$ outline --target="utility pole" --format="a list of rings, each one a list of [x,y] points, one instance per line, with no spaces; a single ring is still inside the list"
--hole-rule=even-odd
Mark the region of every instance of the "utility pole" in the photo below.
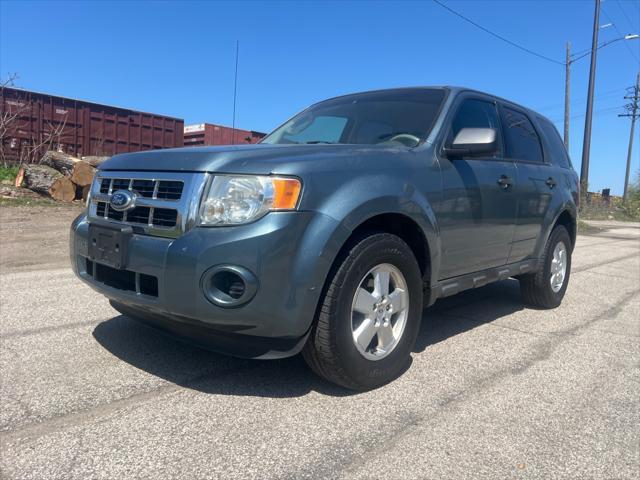
[[[565,66],[566,70],[565,79],[565,97],[564,120],[564,143],[567,150],[569,149],[569,132],[570,110],[570,71],[571,61],[570,56],[571,43],[567,41],[566,48],[566,57]]]
[[[239,47],[239,40],[237,40],[236,45],[235,71],[234,80],[233,108],[232,125],[232,144],[235,145],[236,129],[235,130],[236,114],[237,88],[238,69]]]
[[[586,190],[588,187],[589,165],[593,107],[593,103],[595,80],[596,66],[598,43],[599,18],[600,8],[600,0],[595,0],[595,6],[593,32],[591,54],[591,59],[589,81],[587,101],[585,124],[583,143],[582,160],[580,180],[582,188]]]
[[[632,95],[626,96],[623,98],[628,99],[633,101],[624,107],[631,113],[617,115],[620,117],[631,117],[631,125],[626,167],[625,179],[623,193],[623,203],[626,204],[627,198],[629,180],[633,145],[635,121],[640,115],[638,112],[639,108],[640,94],[640,73],[638,73],[635,86],[631,88]]]

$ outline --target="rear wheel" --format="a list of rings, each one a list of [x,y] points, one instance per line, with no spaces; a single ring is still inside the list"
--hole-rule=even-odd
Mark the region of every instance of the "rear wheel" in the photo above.
[[[326,288],[310,337],[303,351],[303,356],[312,369],[325,379],[351,389],[366,390],[384,385],[399,375],[408,364],[419,328],[422,308],[422,282],[420,270],[411,249],[398,236],[383,233],[371,235],[353,244],[339,261]]]
[[[571,266],[571,249],[572,243],[568,232],[564,226],[558,225],[553,230],[547,242],[539,271],[519,277],[522,295],[525,303],[538,308],[550,309],[559,306],[565,294],[568,284]]]

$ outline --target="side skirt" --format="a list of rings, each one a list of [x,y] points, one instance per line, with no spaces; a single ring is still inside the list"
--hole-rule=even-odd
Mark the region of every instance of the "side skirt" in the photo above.
[[[454,295],[465,290],[481,287],[494,282],[507,279],[511,277],[531,272],[536,271],[538,267],[538,259],[529,259],[523,261],[472,273],[440,281],[431,287],[425,288],[424,306],[431,306],[437,299]]]

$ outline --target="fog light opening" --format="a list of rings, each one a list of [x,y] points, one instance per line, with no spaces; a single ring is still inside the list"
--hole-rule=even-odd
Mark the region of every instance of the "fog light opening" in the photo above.
[[[235,300],[241,298],[244,294],[246,290],[246,284],[240,276],[233,272],[224,270],[216,273],[212,276],[212,287],[224,294]]]
[[[205,297],[211,302],[219,306],[226,307],[235,307],[246,303],[252,299],[256,292],[257,288],[257,281],[254,275],[248,270],[242,267],[230,265],[221,265],[210,269],[202,276],[202,287]]]

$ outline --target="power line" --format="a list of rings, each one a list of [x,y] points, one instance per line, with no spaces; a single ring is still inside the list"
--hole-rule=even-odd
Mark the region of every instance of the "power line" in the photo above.
[[[626,89],[622,88],[619,88],[617,89],[603,92],[603,93],[594,97],[594,100],[596,100],[614,97],[619,97],[621,93]],[[564,107],[564,103],[558,103],[554,104],[551,104],[536,108],[534,110],[541,112],[558,109]],[[580,97],[582,98],[573,99],[571,103],[573,105],[583,103],[588,99],[585,97]]]
[[[593,111],[594,115],[601,114],[609,112],[613,112],[614,110],[618,111],[622,107],[618,106],[616,106]],[[577,114],[570,117],[571,119],[583,117],[585,116],[584,112],[583,114]],[[556,120],[553,120],[553,123],[561,123],[564,119],[564,118]]]
[[[621,33],[616,24],[604,9],[602,9],[602,12],[608,19],[620,37],[624,37],[625,35]],[[634,59],[640,64],[640,60],[632,50],[626,41],[622,40],[625,46]]]
[[[623,7],[620,1],[621,0],[616,0],[616,2],[619,8],[622,12],[629,24],[632,29],[632,30],[636,28],[634,24],[631,20],[626,11]]]
[[[518,44],[484,27],[449,7],[439,0],[432,0],[433,2],[460,18],[487,33],[497,38],[510,45],[537,57],[553,63],[555,64],[564,66],[566,64],[536,52]]]

